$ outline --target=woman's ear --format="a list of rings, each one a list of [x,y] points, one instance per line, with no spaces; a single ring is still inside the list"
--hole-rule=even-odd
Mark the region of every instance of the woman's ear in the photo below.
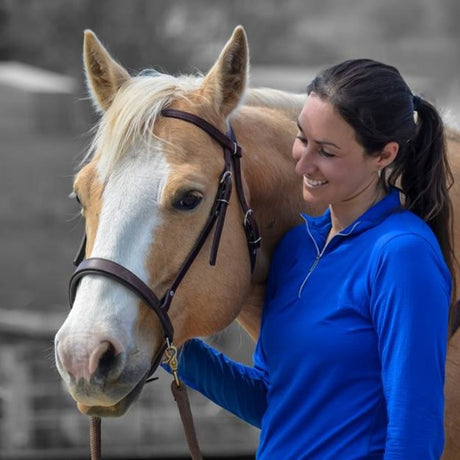
[[[397,156],[399,149],[399,144],[396,142],[388,142],[384,147],[377,158],[377,166],[379,170],[380,170],[390,165],[394,161]]]

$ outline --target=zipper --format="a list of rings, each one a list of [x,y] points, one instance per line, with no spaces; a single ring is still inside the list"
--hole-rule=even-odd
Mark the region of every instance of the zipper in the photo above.
[[[319,262],[320,259],[324,251],[320,252],[322,253],[318,253],[306,276],[303,281],[299,289],[298,293],[298,297],[299,299],[301,295],[304,287],[307,281]]]
[[[298,292],[298,297],[299,299],[301,295],[304,287],[310,276],[316,267],[328,244],[325,245],[321,251],[320,250],[317,243],[310,230],[308,220],[305,220],[306,224],[307,231],[315,246],[315,247],[317,254],[315,259],[310,267],[310,268],[301,285]]]
[[[330,239],[328,243],[324,245],[323,249],[320,251],[316,241],[310,231],[307,219],[306,222],[307,231],[314,243],[317,253],[316,258],[315,258],[302,283],[299,288],[298,295],[298,299],[301,296],[303,289],[307,282],[309,278],[318,264],[326,249],[333,240],[338,236],[346,237],[352,234],[355,229],[360,223],[360,221],[356,222],[353,226],[347,233],[343,233],[339,232]]]

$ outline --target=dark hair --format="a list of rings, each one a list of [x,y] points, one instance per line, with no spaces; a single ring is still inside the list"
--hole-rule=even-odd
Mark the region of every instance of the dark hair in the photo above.
[[[394,162],[382,172],[381,177],[385,187],[398,186],[404,197],[404,206],[426,221],[437,237],[447,264],[455,281],[454,266],[452,206],[448,191],[454,180],[448,163],[444,125],[438,112],[429,102],[413,94],[397,69],[391,66],[368,59],[356,59],[346,61],[322,71],[307,87],[307,94],[314,93],[321,98],[330,102],[346,121],[354,129],[357,140],[369,155],[378,154],[388,142],[397,142],[399,146],[398,154]],[[454,320],[451,307],[450,322]]]

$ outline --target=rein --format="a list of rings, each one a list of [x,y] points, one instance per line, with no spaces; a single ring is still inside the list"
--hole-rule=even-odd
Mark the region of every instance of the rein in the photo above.
[[[128,269],[113,261],[96,257],[85,259],[86,243],[86,234],[84,237],[74,263],[77,267],[69,282],[69,303],[73,307],[80,279],[88,275],[101,275],[114,280],[133,292],[153,310],[160,320],[164,335],[164,344],[153,361],[146,382],[160,365],[162,355],[166,355],[166,363],[171,369],[174,379],[171,386],[172,392],[178,406],[188,446],[193,460],[201,460],[202,458],[197,440],[190,407],[185,386],[178,378],[177,365],[177,350],[173,343],[174,330],[167,312],[177,289],[214,227],[215,227],[210,256],[209,263],[215,265],[222,231],[232,190],[232,178],[234,182],[240,206],[244,214],[243,225],[247,241],[251,269],[251,273],[255,266],[257,250],[260,246],[261,240],[253,211],[249,206],[245,197],[242,179],[240,160],[242,153],[241,147],[237,143],[233,130],[230,125],[227,135],[223,133],[204,119],[191,113],[173,109],[166,109],[161,112],[161,116],[179,119],[192,124],[203,130],[222,146],[225,164],[210,214],[194,245],[179,270],[169,289],[164,294],[161,299],[138,277]],[[97,417],[91,417],[90,426],[91,460],[101,459],[101,420]]]

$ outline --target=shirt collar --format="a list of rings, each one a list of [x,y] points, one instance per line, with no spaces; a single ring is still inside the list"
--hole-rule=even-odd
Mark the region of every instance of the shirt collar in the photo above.
[[[375,226],[383,220],[390,214],[398,210],[402,209],[400,199],[400,193],[396,188],[391,188],[389,194],[370,208],[347,227],[340,232],[341,235],[355,235]],[[329,207],[322,216],[310,216],[306,214],[301,214],[306,223],[307,230],[314,240],[318,241],[327,236],[331,227],[331,218]]]

